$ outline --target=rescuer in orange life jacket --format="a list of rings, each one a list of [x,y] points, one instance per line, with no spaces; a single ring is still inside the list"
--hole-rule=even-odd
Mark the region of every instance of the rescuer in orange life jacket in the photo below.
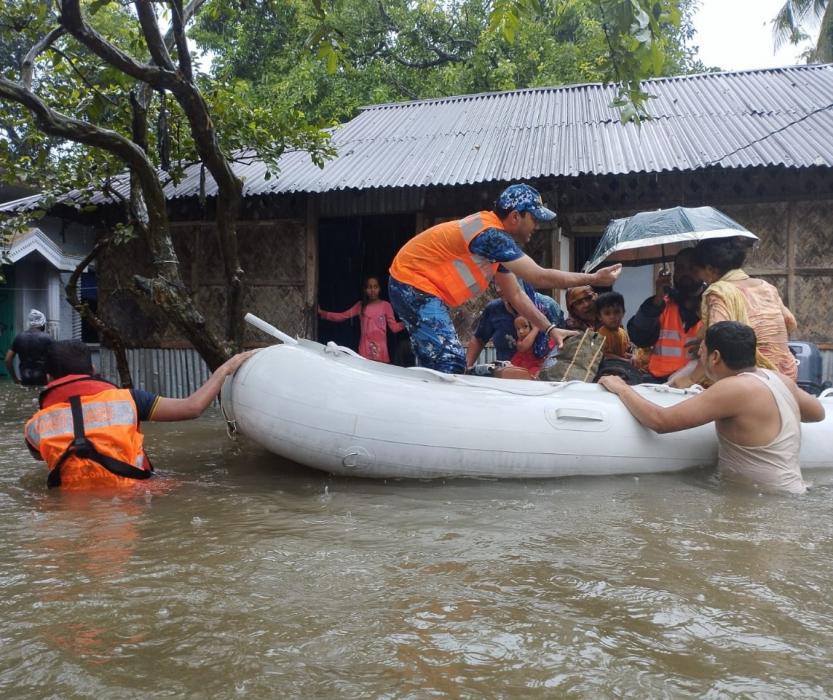
[[[405,244],[392,261],[388,290],[391,304],[405,325],[420,365],[446,373],[464,373],[466,369],[466,352],[458,338],[451,319],[450,310],[483,293],[493,277],[507,295],[503,299],[540,331],[541,342],[546,345],[551,337],[559,348],[564,339],[576,332],[561,329],[547,319],[534,303],[534,288],[564,288],[582,285],[612,286],[621,272],[620,263],[589,274],[542,268],[520,249],[529,242],[540,221],[552,221],[557,214],[544,206],[541,195],[528,184],[518,183],[510,186],[499,195],[492,211],[482,211],[458,220],[438,224],[420,233]],[[522,289],[515,276],[529,284]]]
[[[239,353],[220,366],[201,387],[184,399],[162,397],[140,389],[121,389],[95,376],[89,347],[81,341],[65,340],[52,343],[47,354],[46,369],[48,384],[40,396],[40,409],[27,423],[24,430],[26,442],[34,456],[45,461],[49,470],[47,486],[75,489],[128,486],[151,476],[153,468],[144,451],[140,422],[144,420],[161,421],[178,421],[199,417],[218,394],[226,377],[232,375],[255,351]]]
[[[689,360],[687,344],[698,337],[698,333],[702,325],[699,314],[702,293],[705,286],[695,275],[693,269],[693,248],[685,248],[674,257],[673,287],[668,286],[672,279],[666,271],[660,272],[655,284],[655,294],[644,302],[627,324],[627,331],[632,342],[639,348],[652,348],[647,370],[656,382],[665,382],[669,376],[686,365]]]

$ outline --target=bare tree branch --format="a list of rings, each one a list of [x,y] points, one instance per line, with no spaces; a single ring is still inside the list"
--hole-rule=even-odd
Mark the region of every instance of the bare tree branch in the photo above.
[[[21,83],[27,90],[31,90],[34,71],[34,66],[37,56],[52,45],[58,38],[64,34],[66,30],[63,27],[59,26],[53,29],[30,49],[25,56],[22,62],[21,69]]]
[[[144,152],[137,144],[118,133],[60,113],[50,108],[36,95],[19,84],[0,77],[0,97],[21,104],[31,112],[43,133],[105,150],[121,159],[128,167],[142,191],[142,201],[146,208],[148,225],[141,228],[151,253],[157,277],[151,280],[134,276],[134,281],[173,317],[200,354],[213,369],[218,366],[228,357],[228,350],[207,327],[205,320],[196,308],[186,290],[179,273],[179,262],[171,239],[164,193],[156,171]]]
[[[179,63],[181,71],[185,79],[189,82],[193,82],[193,71],[190,54],[185,33],[185,23],[183,20],[183,10],[181,0],[171,0],[172,14],[172,28],[177,48]]]
[[[150,84],[157,89],[172,89],[179,81],[176,72],[138,61],[111,43],[84,20],[78,0],[61,0],[61,12],[60,21],[62,26],[80,42],[107,63],[133,78]]]
[[[134,4],[150,54],[157,66],[172,72],[176,70],[175,66],[162,37],[152,3],[145,0],[135,0]]]
[[[91,325],[106,342],[115,355],[117,368],[120,379],[120,383],[123,388],[131,388],[133,385],[126,354],[123,340],[117,331],[99,317],[86,302],[81,301],[78,291],[78,283],[82,273],[110,242],[110,238],[100,238],[92,249],[76,267],[65,286],[65,299],[76,311],[82,319]]]

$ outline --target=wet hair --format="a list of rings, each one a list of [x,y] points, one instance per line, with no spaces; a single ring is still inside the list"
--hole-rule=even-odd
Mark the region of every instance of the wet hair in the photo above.
[[[703,268],[710,266],[716,270],[722,275],[731,270],[741,268],[745,261],[748,250],[748,242],[736,237],[712,239],[700,242],[694,249],[693,263],[698,267]]]
[[[46,360],[46,371],[54,380],[68,375],[79,374],[93,374],[91,349],[80,340],[62,340],[52,342],[48,350]]]
[[[706,332],[705,337],[706,348],[708,352],[719,351],[724,364],[732,370],[738,370],[755,366],[757,342],[753,328],[735,321],[721,321],[710,326]]]
[[[621,293],[613,291],[609,291],[598,295],[596,299],[596,306],[597,312],[601,312],[604,308],[616,307],[621,308],[624,312],[625,308],[624,296]]]

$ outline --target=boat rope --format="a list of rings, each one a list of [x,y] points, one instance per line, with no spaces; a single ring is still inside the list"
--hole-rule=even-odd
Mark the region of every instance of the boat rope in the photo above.
[[[637,385],[637,386],[651,390],[658,393],[667,393],[684,395],[689,394],[693,395],[701,393],[704,389],[701,385],[695,384],[687,388],[678,388],[672,387],[666,384],[656,385],[658,384],[645,383]]]
[[[220,407],[222,415],[225,421],[227,435],[230,440],[235,441],[238,433],[238,428],[235,419],[229,418],[222,400],[220,402]]]
[[[344,354],[358,358],[366,359],[350,348],[338,345],[333,341],[329,341],[324,348],[325,353],[336,355]]]

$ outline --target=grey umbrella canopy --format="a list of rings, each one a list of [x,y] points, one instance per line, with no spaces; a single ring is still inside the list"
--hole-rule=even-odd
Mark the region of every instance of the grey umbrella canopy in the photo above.
[[[583,268],[587,273],[604,264],[622,263],[628,265],[646,265],[670,259],[683,248],[692,246],[700,241],[712,238],[743,237],[752,242],[758,240],[757,236],[715,208],[706,206],[694,208],[676,207],[670,209],[642,212],[630,217],[612,220],[606,229],[591,259]]]

